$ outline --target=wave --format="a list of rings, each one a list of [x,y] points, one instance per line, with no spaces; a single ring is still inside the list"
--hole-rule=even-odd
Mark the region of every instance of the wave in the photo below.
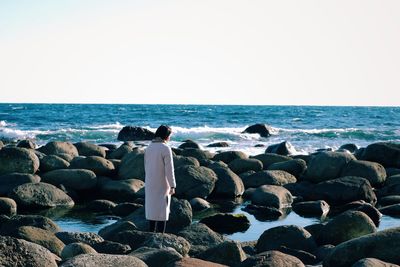
[[[0,127],[6,127],[7,125],[6,121],[2,120],[1,122],[0,120]]]

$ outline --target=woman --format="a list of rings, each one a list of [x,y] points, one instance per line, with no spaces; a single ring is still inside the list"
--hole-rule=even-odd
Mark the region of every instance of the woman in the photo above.
[[[145,209],[146,219],[149,220],[150,228],[150,232],[165,232],[166,224],[169,218],[171,196],[175,193],[176,182],[175,180],[172,153],[171,148],[166,143],[169,141],[171,133],[171,128],[162,124],[157,130],[155,134],[155,137],[150,145],[146,149],[144,158],[145,164]]]

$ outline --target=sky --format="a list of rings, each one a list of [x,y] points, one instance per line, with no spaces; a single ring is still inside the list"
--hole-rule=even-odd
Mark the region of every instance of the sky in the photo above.
[[[285,0],[279,1],[257,0],[203,0],[199,1],[183,0],[110,1],[96,0],[19,0],[1,0],[0,5],[0,103],[121,103],[144,104],[216,104],[393,106],[400,106],[400,0],[337,0],[333,1],[317,0]]]

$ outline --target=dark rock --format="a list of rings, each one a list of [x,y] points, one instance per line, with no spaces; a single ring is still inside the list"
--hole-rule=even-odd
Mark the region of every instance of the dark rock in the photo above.
[[[143,205],[135,203],[127,202],[123,202],[125,203],[120,203],[113,208],[112,211],[115,215],[122,217],[128,216],[130,214],[139,208],[143,207]]]
[[[170,216],[169,220],[167,224],[167,231],[173,232],[177,232],[181,230],[185,227],[191,224],[193,215],[191,206],[189,202],[187,200],[183,199],[178,199],[172,196],[171,201],[170,212]]]
[[[312,254],[308,252],[301,250],[288,248],[284,246],[282,246],[277,250],[288,255],[291,255],[301,260],[304,264],[308,264],[313,265],[317,263],[318,261],[315,255]]]
[[[199,161],[196,158],[192,157],[179,156],[175,156],[173,159],[175,169],[181,166],[187,165],[191,165],[199,167],[200,165]]]
[[[285,254],[281,252],[274,250],[270,251],[268,251],[252,256],[248,258],[239,265],[237,266],[242,267],[260,267],[269,266],[274,267],[272,266],[293,267],[304,267],[304,264],[297,258],[291,255]]]
[[[83,254],[72,258],[61,264],[60,267],[106,267],[110,266],[127,267],[147,267],[147,265],[141,260],[133,256],[125,255],[120,255],[98,254]]]
[[[238,174],[246,172],[252,170],[258,172],[256,171],[260,171],[263,169],[263,165],[261,161],[256,159],[251,159],[246,158],[248,159],[235,159],[228,164],[228,166],[234,173]]]
[[[132,126],[126,126],[121,129],[121,130],[118,134],[117,140],[122,141],[143,141],[150,140],[154,139],[154,133],[151,131],[145,128]]]
[[[246,128],[243,132],[243,133],[258,134],[262,137],[269,137],[273,131],[272,127],[269,126],[265,124],[255,124]]]
[[[400,168],[385,168],[387,176],[388,177],[395,175],[396,175],[400,174]]]
[[[112,211],[116,206],[117,204],[109,200],[101,199],[97,199],[92,201],[87,204],[86,209],[93,212],[100,212],[109,214],[113,212]]]
[[[28,183],[36,183],[40,182],[40,177],[37,175],[28,174],[24,173],[12,173],[8,174],[2,175],[0,177],[0,196],[3,195],[3,196],[7,195],[16,187],[23,184]]]
[[[192,157],[193,157],[200,161],[200,160],[209,159],[213,159],[214,155],[211,152],[204,150],[193,148],[186,148],[188,149],[184,149],[181,153],[181,156]]]
[[[382,215],[375,207],[368,203],[365,203],[365,201],[355,201],[347,204],[343,206],[339,209],[339,213],[349,210],[359,211],[363,212],[370,217],[370,218],[374,223],[377,228],[380,224],[380,220]]]
[[[141,247],[129,254],[129,255],[134,256],[140,259],[146,263],[149,267],[159,267],[161,263],[166,264],[180,260],[182,257],[175,249],[168,247],[158,249],[154,248],[145,247]]]
[[[21,148],[34,149],[36,148],[36,146],[33,141],[29,140],[22,140],[18,142],[16,146]]]
[[[370,182],[372,186],[377,186],[381,185],[385,182],[386,178],[386,172],[383,166],[378,163],[358,160],[354,160],[349,162],[345,168],[341,171],[341,176],[356,176],[366,178]]]
[[[308,231],[303,228],[299,226],[291,225],[284,225],[271,228],[267,230],[262,234],[258,240],[256,247],[258,253],[271,250],[276,250],[283,246],[293,249],[302,250],[309,252],[313,252],[317,247],[315,242],[312,236]]]
[[[268,185],[264,185],[257,188],[251,196],[251,200],[253,204],[265,206],[272,207],[279,209],[284,208],[291,205],[293,199],[291,193],[286,189],[280,186]]]
[[[4,147],[4,148],[0,150],[0,175],[4,174],[15,173],[13,172],[22,173],[26,173],[33,174],[38,170],[40,162],[39,159],[33,151],[25,148],[8,147]]]
[[[59,153],[55,155],[65,160],[70,163],[70,162],[76,157],[70,154],[63,153]],[[43,155],[45,155],[44,153]]]
[[[121,146],[114,150],[110,153],[108,154],[108,158],[111,159],[121,159],[127,154],[133,151],[133,150],[132,146],[124,144],[121,145]]]
[[[315,254],[317,258],[319,261],[323,261],[323,259],[336,247],[333,245],[325,245],[318,247],[314,254]]]
[[[117,254],[115,255],[122,254],[126,254],[130,252],[131,251],[131,247],[129,245],[117,243],[118,242],[109,241],[105,240],[105,241],[98,243],[93,244],[92,246],[98,253],[113,254]]]
[[[166,247],[170,247],[176,250],[179,254],[183,256],[187,256],[189,252],[190,248],[190,243],[182,237],[171,234],[151,233],[146,239],[141,246],[160,249]]]
[[[289,173],[284,171],[278,170],[265,170],[267,171],[263,171],[257,172],[245,178],[243,178],[243,182],[246,188],[253,187],[258,187],[264,185],[280,185],[278,186],[284,185],[290,183],[294,183],[297,181],[295,177]]]
[[[328,203],[327,203],[323,200],[319,200],[315,201],[309,201],[296,203],[292,205],[293,209],[297,214],[309,216],[309,215],[316,216],[321,216],[325,214],[328,214],[330,207]]]
[[[117,181],[104,177],[98,177],[98,183],[97,185],[98,189],[99,197],[102,198],[119,201],[131,201],[137,198],[140,190],[144,187],[144,183],[142,180],[134,179],[130,179]]]
[[[118,221],[114,223],[103,228],[99,230],[99,235],[105,239],[106,240],[111,240],[113,236],[117,235],[118,233],[126,231],[137,230],[137,228],[135,224],[129,221]]]
[[[180,144],[178,148],[182,149],[186,149],[191,148],[199,149],[202,147],[199,144],[191,140],[188,140],[184,141],[181,145]]]
[[[195,267],[199,266],[204,267],[228,267],[225,265],[223,265],[207,261],[195,258],[182,258],[181,260],[167,264],[166,267]]]
[[[14,233],[19,227],[26,226],[31,226],[43,229],[54,233],[62,230],[52,220],[46,217],[38,215],[16,215],[4,221],[0,224],[0,235],[10,235]]]
[[[215,186],[217,180],[217,176],[214,171],[208,168],[204,167],[199,167],[191,166],[185,165],[187,166],[182,166],[176,169],[175,170],[176,184],[177,182],[176,195],[179,197],[189,199],[196,197],[206,198],[213,190]]]
[[[79,155],[88,157],[91,156],[98,156],[104,158],[105,158],[106,154],[106,149],[103,147],[87,142],[79,142],[74,144],[74,146],[77,148]]]
[[[284,215],[284,211],[276,208],[249,204],[247,206],[243,208],[243,210],[255,216],[256,219],[260,221],[267,221],[276,220],[279,218]]]
[[[0,215],[4,215],[11,216],[15,215],[17,212],[17,206],[16,202],[12,199],[10,198],[0,197]]]
[[[46,172],[55,170],[60,169],[65,169],[69,167],[70,165],[70,163],[62,158],[58,156],[54,155],[45,155],[40,161],[40,169],[42,172]]]
[[[96,156],[87,156],[89,157],[81,158],[78,157],[71,161],[70,168],[75,169],[85,169],[93,171],[96,175],[103,175],[105,176],[114,174],[115,170],[115,168],[112,162],[102,157]]]
[[[220,213],[218,214],[212,215],[204,218],[200,220],[200,224],[201,223],[205,224],[213,230],[219,233],[231,234],[237,232],[243,232],[247,230],[250,226],[250,222],[246,215],[242,214],[236,214]]]
[[[213,158],[214,161],[221,161],[227,164],[236,159],[244,159],[248,158],[248,155],[243,152],[239,151],[223,151],[225,152],[221,152],[215,155]]]
[[[230,266],[235,266],[239,264],[247,258],[245,253],[241,247],[240,243],[233,241],[224,241],[224,242],[213,247],[197,255],[196,257],[205,260],[218,263],[223,264]]]
[[[257,241],[243,241],[245,242],[241,242],[241,246],[244,252],[248,255],[255,255],[256,253],[255,247],[257,243]]]
[[[358,148],[359,147],[355,144],[349,143],[350,144],[345,144],[339,147],[339,149],[343,149],[347,150],[352,153],[354,153]]]
[[[300,159],[294,159],[292,160],[284,161],[271,164],[267,169],[270,170],[280,170],[285,171],[291,174],[296,177],[300,177],[305,171],[307,168],[306,162],[304,160]]]
[[[42,174],[42,181],[57,186],[63,185],[69,189],[78,190],[82,190],[93,189],[97,184],[97,179],[96,175],[93,171],[85,169],[58,169],[60,170],[55,170]]]
[[[116,144],[104,143],[100,143],[102,144],[98,144],[98,146],[106,148],[109,150],[113,150],[117,149],[118,146]]]
[[[399,265],[386,262],[382,261],[378,259],[372,258],[366,258],[362,259],[353,264],[352,267],[398,267]]]
[[[92,246],[94,244],[99,243],[104,241],[104,239],[99,235],[95,233],[87,232],[57,232],[56,235],[64,244],[68,245],[68,244],[81,242]]]
[[[73,157],[77,157],[79,154],[77,149],[72,143],[68,142],[63,142],[53,141],[55,142],[50,142],[46,144],[46,145],[39,148],[37,150],[47,155],[51,155],[68,154],[72,156]]]
[[[14,190],[10,193],[10,197],[15,200],[18,205],[21,209],[39,209],[57,207],[70,207],[74,206],[74,201],[66,194],[61,190],[51,184],[41,183],[29,183],[23,184],[13,189]]]
[[[392,196],[387,196],[383,197],[378,200],[378,204],[381,206],[387,206],[395,204],[400,204],[400,196],[398,195],[390,195]]]
[[[118,177],[121,179],[139,179],[144,181],[145,176],[144,161],[144,153],[139,153],[135,151],[134,151],[125,155],[122,159],[118,172]]]
[[[298,153],[297,152],[293,145],[289,142],[285,141],[281,143],[268,146],[265,152],[266,153],[272,153],[280,155],[288,156],[294,154]]]
[[[78,242],[76,243],[71,243],[65,246],[61,253],[61,258],[64,260],[66,260],[82,254],[97,254],[97,253],[90,245],[83,243]]]
[[[385,167],[389,167],[400,168],[400,144],[396,143],[386,142],[379,142],[371,144],[366,147],[361,159],[376,162],[381,164]]]
[[[207,145],[207,147],[229,147],[229,143],[225,142],[217,142]]]
[[[393,175],[389,177],[386,178],[385,185],[388,186],[394,185],[396,184],[400,184],[400,174],[396,174],[398,175]]]
[[[222,196],[234,198],[235,197],[242,195],[244,191],[244,186],[242,181],[240,177],[238,176],[228,168],[214,168],[213,170],[217,176],[217,179],[213,193],[214,194],[218,196]]]
[[[287,156],[280,155],[272,153],[263,153],[265,154],[261,154],[251,157],[260,160],[263,164],[263,168],[266,169],[272,164],[285,161],[292,160],[292,158]]]
[[[392,205],[386,206],[379,209],[379,211],[383,214],[395,217],[399,217],[400,215],[400,204],[394,204]]]
[[[48,250],[42,246],[23,240],[7,236],[0,236],[0,266],[21,266],[40,267],[44,266],[49,267],[57,267],[55,256]]]
[[[201,211],[210,208],[211,206],[209,202],[201,198],[194,198],[190,200],[190,204],[192,208],[192,210],[197,211]]]

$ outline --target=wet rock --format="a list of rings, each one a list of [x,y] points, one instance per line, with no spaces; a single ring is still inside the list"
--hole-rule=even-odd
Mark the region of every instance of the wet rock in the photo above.
[[[280,155],[272,153],[263,153],[265,154],[260,154],[253,157],[251,157],[260,160],[263,164],[263,168],[266,169],[272,164],[285,161],[292,160],[292,158],[287,156]]]
[[[129,245],[117,243],[118,242],[109,241],[105,240],[105,241],[98,243],[96,243],[92,245],[93,249],[97,251],[98,253],[113,254],[117,254],[115,255],[122,254],[126,254],[130,252],[131,251],[131,247]]]
[[[314,252],[317,246],[312,236],[308,231],[303,228],[299,226],[291,225],[284,225],[271,228],[265,231],[259,238],[256,247],[258,254],[265,251],[276,250],[283,246],[293,249],[302,250],[309,252]]]
[[[392,205],[386,206],[379,209],[379,211],[383,214],[395,217],[399,217],[400,215],[400,204],[394,204]]]
[[[237,266],[242,267],[254,267],[275,266],[281,266],[300,267],[304,267],[304,264],[297,258],[293,256],[274,250],[270,251],[268,251],[252,256],[248,258],[239,265]]]
[[[284,208],[291,205],[293,198],[290,192],[286,189],[280,186],[268,185],[264,185],[257,188],[251,196],[251,200],[253,204],[277,208],[278,209]]]
[[[91,246],[84,243],[80,243],[78,242],[76,243],[71,243],[65,246],[61,253],[61,258],[64,260],[66,260],[74,257],[78,255],[85,254],[97,254],[97,253]]]
[[[297,152],[293,145],[289,142],[285,141],[281,143],[268,146],[265,152],[266,153],[272,153],[280,155],[288,156],[294,154],[298,153]]]
[[[55,142],[50,142],[46,144],[46,145],[39,148],[37,150],[47,155],[52,155],[67,154],[73,157],[77,157],[79,154],[77,149],[72,143],[68,142],[64,142],[54,141]]]
[[[219,233],[231,234],[237,232],[243,232],[247,230],[250,226],[250,222],[246,215],[242,214],[235,214],[221,213],[217,213],[219,214],[212,215],[204,218],[200,220],[200,224],[201,223],[205,224],[213,230]]]
[[[42,246],[23,240],[7,236],[0,236],[0,266],[21,266],[40,267],[44,266],[49,267],[57,267],[55,256],[48,250]]]
[[[95,233],[87,232],[57,232],[56,235],[63,243],[67,245],[73,243],[79,243],[79,242],[87,244],[91,246],[97,243],[101,243],[105,240],[99,235]]]
[[[105,158],[106,154],[106,150],[105,147],[100,146],[87,142],[79,142],[74,144],[74,146],[77,148],[79,155],[88,157],[91,156],[98,156],[104,158]]]
[[[400,204],[400,196],[398,195],[390,195],[392,196],[387,196],[383,197],[378,200],[380,202],[378,202],[380,206],[387,206],[395,204]]]
[[[154,139],[154,133],[151,131],[145,128],[132,126],[125,126],[119,131],[117,139],[120,141],[143,141],[150,140]]]
[[[291,174],[296,177],[300,177],[305,171],[307,167],[306,163],[304,160],[300,159],[294,159],[292,160],[284,161],[271,164],[267,169],[270,170],[280,170],[285,171]]]
[[[42,181],[56,186],[64,185],[67,188],[79,191],[79,190],[83,190],[92,189],[96,187],[97,183],[97,179],[96,175],[93,171],[85,169],[58,169],[60,170],[55,170],[47,172],[42,175]]]
[[[200,145],[192,140],[188,140],[184,141],[181,145],[180,144],[178,148],[182,149],[186,149],[191,148],[200,149],[201,147]]]
[[[74,201],[66,194],[61,190],[51,184],[41,183],[29,183],[23,184],[13,189],[14,190],[10,193],[10,197],[15,200],[18,205],[21,209],[42,209],[56,207],[70,207],[74,206]]]
[[[139,179],[143,181],[144,181],[145,176],[144,163],[144,153],[138,153],[134,151],[127,154],[123,157],[118,171],[118,175],[119,179]]]
[[[330,207],[328,203],[327,203],[323,200],[316,200],[318,201],[313,201],[299,202],[292,205],[295,212],[300,215],[310,216],[321,216],[325,214],[328,214]]]
[[[228,197],[233,198],[242,195],[244,191],[244,186],[241,178],[229,169],[227,168],[214,168],[213,170],[217,176],[217,179],[213,193],[214,194],[218,196]]]
[[[350,144],[345,144],[339,147],[339,149],[342,149],[347,150],[351,153],[357,152],[355,151],[358,150],[358,146],[356,144],[348,143]]]
[[[31,150],[24,148],[9,147],[5,147],[0,150],[0,175],[12,173],[16,172],[19,173],[25,173],[34,174],[38,169],[40,164],[39,159],[36,155],[33,150]]]
[[[370,182],[372,186],[377,186],[381,185],[385,182],[386,178],[386,172],[383,166],[378,163],[366,161],[358,160],[353,160],[348,163],[341,173],[341,176],[356,176],[366,178]]]
[[[100,199],[102,198],[119,201],[131,201],[137,198],[140,190],[144,187],[144,183],[142,180],[134,179],[121,180],[119,181],[112,180],[106,177],[98,177],[98,182],[97,186]]]
[[[117,205],[117,204],[109,200],[101,199],[97,199],[92,201],[87,204],[86,209],[93,212],[97,212],[108,213],[108,214],[112,213],[112,211]]]
[[[290,183],[295,183],[297,180],[294,176],[287,172],[279,170],[266,170],[258,172],[257,172],[245,178],[243,178],[243,182],[246,188],[253,187],[258,187],[264,185],[275,185],[279,186],[284,185]]]
[[[208,145],[206,146],[208,147],[229,147],[229,143],[225,142],[214,142],[216,143],[212,143]]]
[[[197,197],[205,198],[214,190],[215,184],[217,180],[217,176],[214,171],[210,169],[205,167],[185,166],[181,166],[175,170],[175,175],[177,186],[176,191],[176,195],[181,198],[190,199]]]
[[[125,202],[124,203],[120,203],[117,205],[112,209],[112,213],[113,213],[118,216],[123,217],[127,216],[139,208],[143,207],[143,205],[135,203]]]
[[[241,263],[247,258],[245,253],[238,242],[229,240],[215,246],[197,255],[196,257],[205,260],[230,266],[235,266]]]
[[[271,136],[272,131],[273,133],[272,127],[269,126],[265,124],[255,124],[246,128],[243,132],[243,133],[258,134],[262,137],[267,137]]]
[[[98,254],[83,254],[72,258],[60,265],[60,267],[107,267],[111,266],[126,267],[147,267],[147,265],[141,260],[133,256],[125,255],[120,255]]]
[[[248,158],[248,155],[243,152],[239,151],[226,151],[218,153],[213,157],[214,162],[215,161],[221,161],[227,164],[236,159],[244,159]]]
[[[115,170],[115,167],[112,162],[102,157],[96,156],[89,156],[84,158],[80,157],[74,158],[71,163],[70,166],[71,169],[85,169],[93,171],[96,175],[103,175],[105,176],[114,174]]]
[[[59,169],[67,169],[70,165],[70,163],[62,158],[58,156],[54,155],[45,155],[40,161],[40,170],[43,172],[47,172]]]
[[[190,200],[190,204],[192,208],[192,210],[197,211],[201,211],[210,208],[211,206],[209,202],[201,198],[194,198]]]
[[[154,248],[145,247],[141,247],[129,254],[129,255],[134,256],[140,259],[146,263],[149,267],[159,267],[160,263],[167,264],[173,262],[178,261],[182,259],[182,255],[179,254],[175,249],[168,247],[158,249]]]
[[[365,149],[361,159],[364,160],[376,162],[381,164],[385,167],[389,167],[400,168],[400,144],[396,143],[386,142],[379,142],[368,145]]]
[[[0,197],[0,215],[12,216],[16,214],[17,212],[17,206],[16,202],[12,199],[10,198]]]
[[[247,205],[247,206],[243,208],[243,210],[253,215],[257,220],[262,221],[267,221],[276,220],[280,218],[280,217],[284,215],[284,210],[279,209],[271,207],[262,206],[250,204]]]
[[[31,140],[22,140],[18,142],[16,146],[17,147],[31,149],[35,149],[36,147],[35,143]]]
[[[111,240],[111,238],[121,232],[135,230],[137,230],[137,228],[135,224],[129,221],[122,221],[120,220],[99,230],[99,235],[105,239],[106,240]],[[116,241],[118,240],[113,240]]]

